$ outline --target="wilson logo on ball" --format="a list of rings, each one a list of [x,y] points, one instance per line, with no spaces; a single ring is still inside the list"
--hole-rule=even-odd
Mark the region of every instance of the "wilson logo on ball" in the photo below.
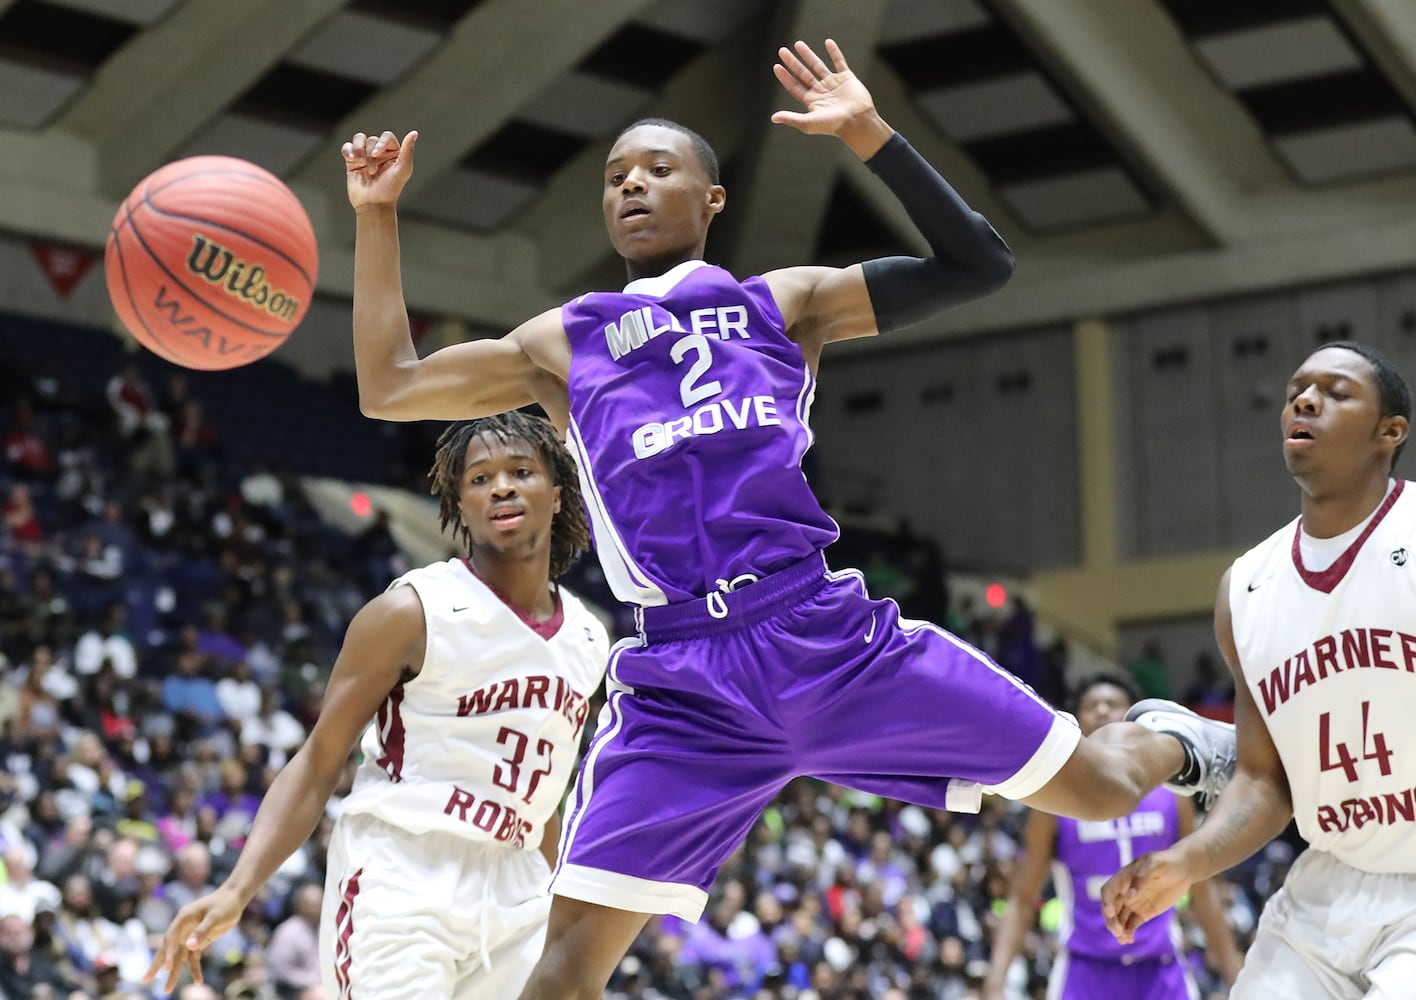
[[[234,254],[208,238],[194,233],[192,249],[187,258],[187,267],[190,272],[215,285],[224,285],[224,290],[230,294],[265,310],[275,316],[288,320],[294,319],[300,312],[300,300],[281,291],[272,288],[266,280],[265,268],[236,258]]]

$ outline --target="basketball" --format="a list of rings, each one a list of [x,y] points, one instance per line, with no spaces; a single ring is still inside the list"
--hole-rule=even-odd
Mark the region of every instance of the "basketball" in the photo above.
[[[300,202],[279,178],[255,164],[230,156],[198,156],[167,164],[140,182],[120,206],[105,244],[105,275],[111,302],[126,328],[149,350],[174,363],[197,370],[221,370],[248,364],[274,351],[300,322],[310,303],[317,275],[318,251],[311,223]]]

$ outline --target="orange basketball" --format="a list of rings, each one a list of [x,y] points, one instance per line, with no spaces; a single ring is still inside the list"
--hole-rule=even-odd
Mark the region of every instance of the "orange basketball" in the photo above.
[[[224,156],[197,156],[168,164],[141,181],[120,206],[106,243],[105,272],[110,299],[126,328],[148,349],[174,363],[198,370],[226,369],[250,363],[274,351],[300,322],[310,303],[317,275],[318,251],[311,223],[300,202],[279,178],[251,162]]]

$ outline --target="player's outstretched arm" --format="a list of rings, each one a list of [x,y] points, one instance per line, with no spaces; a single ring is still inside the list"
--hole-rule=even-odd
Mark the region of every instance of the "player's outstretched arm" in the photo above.
[[[1278,835],[1293,816],[1289,785],[1281,760],[1244,679],[1233,636],[1229,597],[1230,573],[1226,572],[1221,581],[1215,609],[1216,640],[1235,679],[1235,704],[1238,751],[1235,776],[1221,794],[1203,826],[1167,850],[1145,855],[1123,868],[1102,886],[1103,911],[1110,931],[1123,943],[1130,943],[1138,926],[1174,905],[1194,883],[1205,880],[1245,860]]]
[[[546,376],[528,344],[562,329],[558,309],[541,314],[503,338],[475,341],[447,347],[421,360],[413,343],[401,281],[400,249],[396,205],[412,171],[418,132],[412,131],[401,141],[387,130],[377,137],[359,133],[343,145],[347,195],[356,213],[355,280],[353,300],[354,348],[361,409],[366,415],[388,420],[469,419],[545,401],[538,390]]]
[[[1011,879],[1006,907],[995,935],[988,973],[983,981],[982,1000],[1001,1000],[1009,968],[1022,947],[1025,936],[1035,917],[1040,897],[1056,852],[1057,821],[1054,816],[1034,810],[1030,812],[1024,834],[1024,854]]]
[[[233,873],[215,891],[182,907],[169,927],[145,977],[149,982],[163,970],[168,974],[164,990],[172,992],[184,964],[201,983],[200,956],[205,949],[238,922],[244,909],[277,868],[309,838],[319,822],[354,742],[406,669],[421,668],[426,634],[421,603],[412,587],[399,587],[370,601],[352,620],[327,686],[319,718],[307,741],[276,777],[261,804]]]
[[[881,118],[866,87],[851,71],[839,47],[829,38],[825,44],[834,66],[829,66],[804,42],[780,49],[774,71],[781,85],[805,108],[802,112],[778,111],[771,120],[812,134],[835,134],[882,179],[901,202],[932,249],[932,258],[890,257],[847,268],[792,268],[766,276],[790,328],[799,324],[801,338],[820,344],[886,331],[925,319],[954,304],[987,294],[1002,286],[1012,274],[1015,259],[1006,244],[983,216],[972,210],[932,166]]]

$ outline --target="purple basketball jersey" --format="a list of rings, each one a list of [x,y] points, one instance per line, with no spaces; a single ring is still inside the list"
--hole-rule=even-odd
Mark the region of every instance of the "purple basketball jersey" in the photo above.
[[[1059,816],[1054,884],[1069,912],[1061,931],[1062,945],[1071,952],[1096,958],[1146,957],[1176,954],[1176,943],[1172,940],[1173,910],[1144,924],[1136,932],[1134,944],[1121,946],[1108,931],[1101,911],[1100,886],[1118,869],[1143,854],[1171,847],[1179,837],[1175,794],[1161,788],[1150,792],[1130,815],[1115,820],[1087,822]]]
[[[562,306],[561,316],[573,352],[568,385],[571,414],[568,442],[577,459],[599,557],[611,587],[623,601],[650,606],[689,600],[760,578],[805,559],[833,542],[838,532],[808,486],[800,464],[813,439],[807,421],[816,383],[798,346],[785,335],[784,322],[765,282],[757,276],[741,283],[718,267],[690,260],[657,277],[634,280],[621,292],[592,292]]]

